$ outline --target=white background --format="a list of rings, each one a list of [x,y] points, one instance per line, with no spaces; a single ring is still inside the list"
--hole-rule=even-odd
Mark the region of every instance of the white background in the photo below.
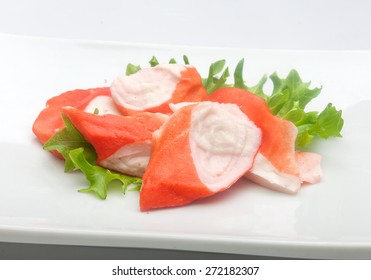
[[[270,0],[255,1],[245,0],[189,0],[185,1],[163,0],[150,1],[140,0],[102,0],[66,0],[62,1],[32,0],[18,0],[10,1],[0,0],[0,33],[63,38],[163,44],[176,45],[190,45],[214,47],[229,47],[259,49],[302,49],[325,50],[371,50],[371,2],[359,0],[348,1],[322,0],[303,1],[285,0],[278,1]],[[1,244],[3,256],[18,257],[27,250],[19,245]],[[53,256],[53,251],[61,248],[40,247],[41,257]],[[77,248],[74,257],[87,257],[102,251],[86,250],[80,254]],[[109,257],[116,258],[124,252],[112,251],[103,251]],[[132,258],[146,256],[144,251],[130,251]],[[24,256],[30,258],[37,257],[38,247],[30,247],[35,252]],[[71,250],[62,252],[57,256],[71,257]],[[163,252],[150,253],[149,258],[160,257]],[[187,257],[206,257],[195,254]],[[170,258],[168,252],[165,258]]]
[[[371,2],[366,0],[313,0],[309,1],[283,0],[189,0],[185,1],[163,0],[150,1],[142,0],[66,0],[62,1],[50,0],[0,0],[0,32],[30,35],[85,39],[122,41],[126,42],[231,47],[277,49],[371,49]]]

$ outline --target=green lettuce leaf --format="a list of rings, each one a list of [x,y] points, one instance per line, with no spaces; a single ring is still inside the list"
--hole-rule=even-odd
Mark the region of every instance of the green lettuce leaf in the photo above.
[[[337,137],[341,137],[340,132],[343,126],[344,122],[341,116],[342,112],[341,110],[337,110],[330,102],[325,109],[318,115],[316,122],[310,130],[310,132],[322,138],[326,139],[333,136]]]
[[[82,147],[84,150],[84,154],[86,158],[89,162],[96,162],[97,156],[94,147],[89,143],[85,139],[82,135],[73,125],[68,118],[62,115],[63,121],[65,125],[65,128],[58,132],[50,139],[44,144],[44,149],[50,151],[55,150],[59,152],[63,156],[65,160],[65,172],[74,171],[76,168],[69,155],[70,151]]]
[[[65,172],[70,172],[76,170],[80,170],[85,176],[90,186],[87,188],[80,190],[80,192],[95,192],[101,199],[105,199],[107,195],[107,188],[110,183],[114,181],[118,181],[121,182],[121,187],[124,193],[130,185],[132,190],[140,190],[142,180],[139,178],[126,175],[115,172],[97,165],[96,162],[97,156],[94,148],[73,125],[68,118],[62,116],[66,127],[54,135],[50,140],[45,143],[44,148],[46,150],[56,150],[65,158]]]
[[[208,77],[203,79],[202,80],[204,86],[207,92],[210,94],[218,89],[225,87],[226,87],[226,82],[229,76],[230,76],[228,67],[224,69],[224,68],[226,61],[224,60],[218,60],[210,65],[209,70]],[[221,73],[223,73],[219,76],[217,76]]]
[[[189,56],[183,55],[183,60],[185,65],[190,65],[190,63],[188,57]]]
[[[106,199],[107,195],[107,189],[108,185],[114,181],[119,181],[121,184],[121,188],[124,194],[129,186],[133,186],[135,190],[139,190],[142,182],[140,178],[128,176],[128,175],[121,174],[99,166],[91,164],[85,157],[84,148],[79,148],[74,150],[70,151],[69,156],[75,166],[83,172],[86,178],[90,185],[90,187],[79,190],[81,192],[93,192],[97,194],[101,199]]]
[[[271,109],[272,113],[280,117],[283,117],[294,108],[298,107],[299,108],[304,109],[309,102],[320,94],[322,88],[317,88],[309,89],[310,83],[306,83],[302,82],[301,78],[296,70],[291,70],[286,78],[282,79],[275,73],[270,76],[270,78],[273,83],[273,91],[267,100],[268,105]]]
[[[234,85],[232,86],[248,90],[264,99],[273,114],[277,116],[290,121],[294,123],[298,129],[298,135],[296,141],[297,148],[304,147],[309,144],[316,136],[322,138],[326,139],[330,137],[342,137],[340,133],[342,129],[344,121],[342,118],[342,111],[336,109],[330,102],[323,111],[319,112],[315,111],[306,111],[305,108],[309,103],[321,93],[322,87],[310,88],[310,82],[303,82],[295,69],[290,71],[286,78],[281,78],[275,73],[269,76],[274,88],[270,94],[266,94],[263,89],[268,79],[265,74],[256,85],[251,87],[247,86],[243,77],[243,69],[244,61],[242,58],[237,65],[234,74]]]
[[[126,75],[128,76],[133,74],[139,71],[140,69],[141,71],[141,67],[138,65],[136,65],[129,63],[126,68]]]
[[[171,64],[176,64],[177,63],[175,59],[173,58],[171,58],[168,63]]]
[[[153,67],[159,64],[159,63],[156,57],[154,56],[152,56],[151,60],[149,62],[150,66]]]
[[[244,59],[241,59],[238,63],[235,69],[234,74],[234,84],[231,86],[247,90],[259,96],[265,100],[266,102],[268,98],[268,96],[264,93],[263,88],[264,86],[267,81],[267,75],[264,75],[255,86],[248,87],[245,82],[243,75]],[[224,85],[227,86],[229,85]]]

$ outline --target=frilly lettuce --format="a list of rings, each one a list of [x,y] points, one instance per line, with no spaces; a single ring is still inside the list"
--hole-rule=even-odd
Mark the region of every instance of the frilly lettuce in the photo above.
[[[97,165],[89,163],[89,162],[85,157],[83,148],[78,148],[70,151],[69,156],[76,168],[80,169],[84,174],[86,178],[90,184],[90,187],[78,190],[81,192],[93,192],[97,194],[101,199],[105,199],[107,196],[107,186],[113,181],[119,181],[121,184],[121,190],[125,193],[128,187],[132,186],[131,190],[138,190],[142,182],[140,178],[133,177],[115,172]]]
[[[130,190],[139,190],[142,182],[140,178],[130,176],[118,173],[99,166],[96,163],[97,155],[92,145],[86,141],[82,135],[73,125],[68,118],[63,116],[63,120],[65,124],[65,128],[55,134],[50,140],[45,143],[44,148],[46,150],[56,150],[65,158],[65,172],[70,172],[76,170],[80,170],[85,176],[90,186],[86,188],[79,190],[81,192],[92,192],[97,194],[101,199],[105,199],[107,196],[107,189],[110,183],[114,181],[119,181],[123,192],[125,193],[130,186]]]
[[[265,74],[256,85],[248,87],[242,77],[244,60],[242,58],[237,66],[234,74],[235,82],[233,86],[246,89],[255,94],[263,98],[274,115],[293,122],[298,127],[298,135],[296,141],[297,147],[304,147],[310,143],[315,136],[326,139],[330,137],[341,137],[340,133],[343,126],[342,111],[337,109],[330,102],[321,112],[313,111],[305,111],[305,107],[315,98],[321,93],[322,87],[310,88],[310,82],[303,82],[300,77],[297,71],[293,69],[289,73],[286,78],[280,78],[277,73],[273,73],[269,77],[273,84],[273,90],[269,95],[264,92],[263,88],[268,79]]]

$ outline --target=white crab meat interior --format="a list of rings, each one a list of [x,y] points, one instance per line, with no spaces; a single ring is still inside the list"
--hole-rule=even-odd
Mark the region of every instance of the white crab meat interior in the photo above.
[[[261,131],[235,104],[222,104],[214,102],[201,102],[192,110],[190,132],[190,141],[191,153],[196,170],[202,183],[214,192],[218,191],[229,186],[244,174],[252,165],[256,154],[261,142]]]
[[[156,65],[158,66],[143,69],[129,76],[119,76],[115,78],[110,87],[113,100],[117,105],[128,109],[140,111],[158,106],[171,99],[172,95],[181,76],[181,72],[185,70],[187,66],[176,64],[169,64],[165,65]]]

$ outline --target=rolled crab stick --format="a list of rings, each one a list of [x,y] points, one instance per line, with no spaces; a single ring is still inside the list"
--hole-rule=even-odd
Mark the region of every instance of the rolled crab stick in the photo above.
[[[261,98],[245,90],[237,88],[225,88],[215,91],[209,98],[210,101],[237,104],[242,111],[262,130],[262,142],[252,168],[246,175],[247,178],[263,186],[279,191],[289,193],[296,193],[300,188],[302,183],[305,181],[312,183],[319,181],[322,175],[320,165],[320,156],[315,154],[303,153],[299,153],[295,151],[295,144],[297,133],[297,128],[293,123],[275,116],[271,113],[265,101]]]
[[[169,103],[190,102],[199,102],[207,97],[207,93],[202,83],[200,75],[194,67],[177,64],[166,64],[143,69],[129,76],[119,76],[111,83],[111,90],[113,99],[120,111],[125,115],[131,115],[140,112],[158,112],[166,114],[171,114],[172,112],[169,107]]]
[[[62,107],[67,106],[75,107],[88,112],[92,112],[97,108],[100,114],[110,113],[113,114],[120,114],[117,109],[116,109],[111,97],[111,93],[109,87],[103,87],[101,88],[83,89],[79,89],[65,92],[48,100],[46,103],[46,107],[40,112],[33,125],[32,129],[34,133],[40,141],[43,144],[51,138],[55,133],[63,128],[64,124],[61,115]]]
[[[142,188],[140,194],[140,207],[141,211],[159,208],[185,205],[195,200],[209,196],[227,189],[250,169],[261,142],[261,132],[235,104],[222,104],[211,102],[201,102],[182,107],[175,111],[159,130],[154,133],[152,151],[149,164],[144,174]]]
[[[68,118],[90,144],[95,148],[97,155],[97,164],[109,169],[115,170],[125,174],[141,177],[146,169],[149,159],[151,151],[151,144],[153,132],[160,128],[160,127],[169,116],[157,113],[141,113],[134,116],[121,116],[109,114],[103,115],[99,115],[88,113],[72,107],[64,107],[62,111],[64,115]]]

